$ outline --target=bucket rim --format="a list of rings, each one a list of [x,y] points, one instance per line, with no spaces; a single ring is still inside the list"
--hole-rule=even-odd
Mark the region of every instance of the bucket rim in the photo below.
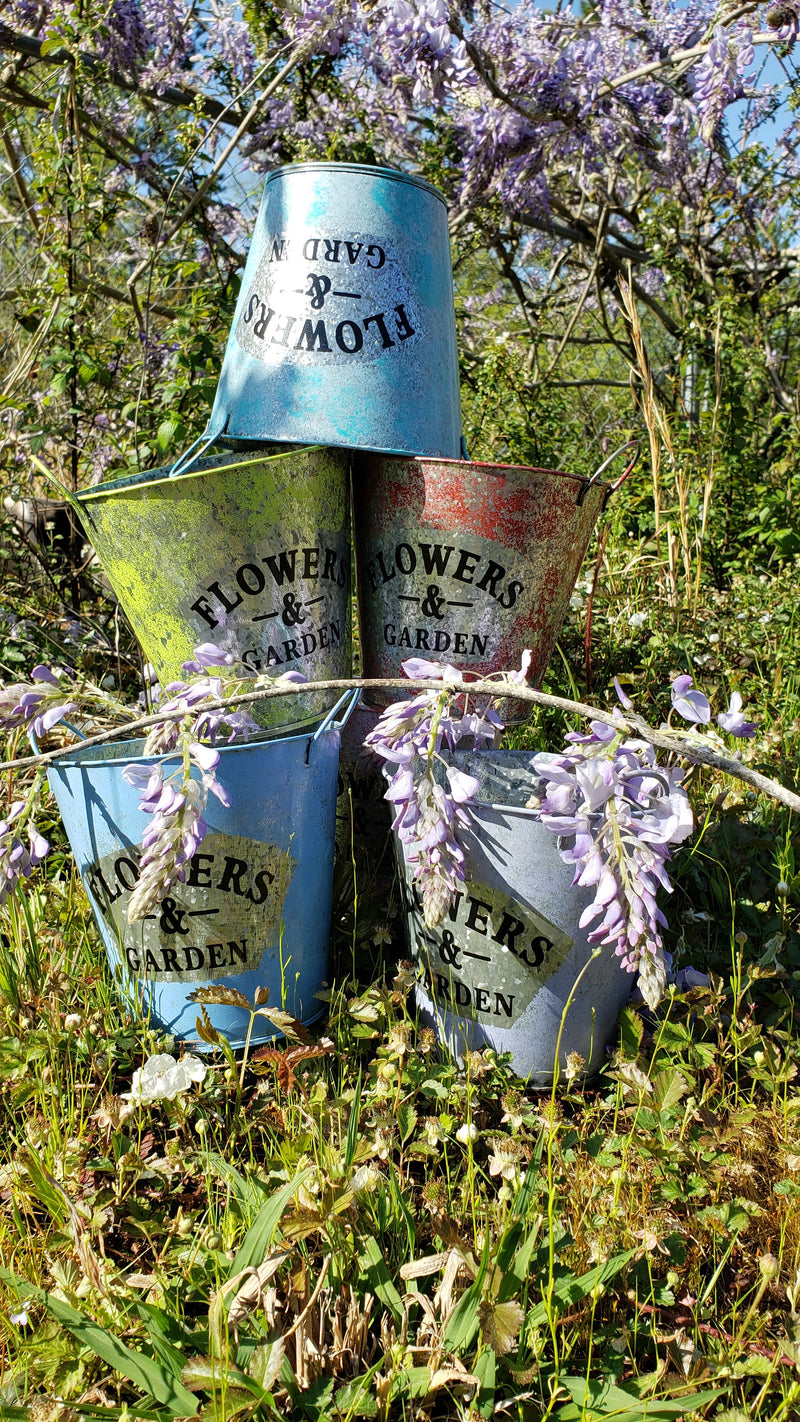
[[[266,175],[265,188],[277,177],[286,173],[297,171],[323,171],[328,172],[335,170],[346,172],[360,172],[401,182],[420,188],[436,197],[446,208],[447,204],[443,193],[428,181],[389,166],[380,164],[352,163],[339,160],[326,161],[317,159],[282,165],[272,170]]]
[[[474,472],[479,471],[490,475],[505,476],[510,474],[527,475],[533,474],[569,480],[580,486],[613,491],[613,485],[594,477],[543,467],[470,460],[440,456],[412,455],[408,456],[386,451],[360,451],[354,463],[357,472],[360,462],[389,461],[419,466],[432,465],[454,471]]]
[[[178,765],[181,761],[181,755],[174,750],[145,756],[131,751],[125,756],[126,748],[144,745],[144,737],[125,741],[110,741],[98,746],[85,747],[79,742],[48,763],[47,770],[60,769],[93,769],[101,766],[118,768],[126,764],[138,764],[153,765],[173,761]],[[323,729],[311,727],[287,736],[277,736],[268,732],[243,740],[216,746],[222,754],[309,741],[308,752],[310,756],[312,746],[328,736],[340,736],[341,726],[337,723]],[[120,751],[121,755],[94,755],[92,753],[111,749]]]
[[[220,451],[209,457],[205,457],[177,475],[170,476],[168,471],[174,466],[174,462],[145,471],[138,471],[76,492],[74,497],[80,504],[125,490],[131,490],[141,487],[151,487],[163,483],[174,487],[183,481],[223,470],[227,472],[257,464],[326,451],[328,447],[320,444],[308,445],[287,445],[286,449],[276,453],[255,453],[252,449],[248,451]]]

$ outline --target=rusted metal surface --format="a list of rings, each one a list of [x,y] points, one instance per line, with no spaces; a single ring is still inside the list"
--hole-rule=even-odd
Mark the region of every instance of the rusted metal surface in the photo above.
[[[354,515],[360,634],[365,677],[397,676],[403,660],[416,654],[483,675],[519,666],[523,648],[533,651],[530,679],[538,685],[550,658],[598,515],[610,491],[610,485],[551,470],[458,461],[361,455],[354,458]]]
[[[308,162],[281,167],[268,174],[208,429],[229,439],[280,441],[458,456],[461,451],[461,416],[447,212],[441,195],[430,184],[388,168],[333,162]]]

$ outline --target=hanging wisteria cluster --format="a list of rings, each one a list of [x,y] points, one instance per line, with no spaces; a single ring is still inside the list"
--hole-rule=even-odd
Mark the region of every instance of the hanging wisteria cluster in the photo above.
[[[672,892],[667,869],[671,846],[682,843],[693,831],[693,815],[679,765],[658,763],[653,745],[632,733],[623,713],[633,711],[633,703],[615,682],[621,705],[618,727],[592,720],[587,733],[568,732],[564,750],[558,755],[539,753],[531,761],[540,779],[530,802],[540,823],[558,838],[560,857],[574,869],[573,886],[593,889],[593,897],[579,921],[582,928],[592,927],[587,941],[612,948],[626,971],[636,973],[643,998],[653,1008],[663,995],[667,980],[662,933],[667,921],[657,901],[659,891]],[[458,840],[459,826],[467,826],[479,786],[476,779],[444,763],[450,792],[437,782],[433,765],[443,746],[452,751],[468,735],[475,750],[492,743],[502,724],[491,706],[469,713],[459,702],[462,676],[455,668],[412,659],[402,664],[408,677],[442,680],[441,691],[424,692],[388,708],[364,743],[395,768],[386,796],[395,808],[394,826],[422,901],[425,924],[432,929],[442,921],[465,875],[464,854]],[[671,685],[673,711],[692,724],[693,730],[670,729],[687,743],[726,752],[719,735],[708,729],[712,713],[707,697],[693,686],[691,676],[681,675]],[[741,694],[734,692],[728,710],[715,718],[724,731],[738,737],[752,737],[756,727],[743,719]],[[504,679],[520,682],[527,668],[521,670]]]
[[[562,860],[574,868],[573,885],[594,889],[593,899],[580,918],[581,928],[594,923],[588,942],[613,947],[624,969],[638,973],[638,984],[645,1002],[654,1007],[663,995],[667,979],[661,930],[667,922],[657,902],[658,891],[672,892],[666,866],[670,859],[670,846],[679,844],[693,832],[693,817],[680,766],[658,764],[653,746],[631,734],[622,714],[619,728],[593,720],[587,733],[569,732],[561,755],[538,754],[533,762],[542,782],[534,801],[540,823],[558,838]],[[679,675],[671,685],[672,709],[696,728],[711,723],[711,709],[707,697],[693,686],[691,675]],[[728,711],[718,714],[718,724],[732,736],[752,737],[756,727],[743,719],[741,695],[734,691]],[[725,747],[716,733],[679,730],[673,732],[690,743],[708,745],[724,753]],[[634,710],[632,701],[615,682],[623,712]]]
[[[491,745],[504,727],[496,709],[485,696],[472,706],[462,693],[454,693],[453,683],[461,683],[463,674],[453,667],[411,657],[402,663],[403,672],[412,679],[442,681],[441,691],[424,691],[408,700],[393,704],[384,712],[364,743],[395,769],[386,794],[395,811],[393,823],[421,898],[425,923],[432,928],[441,922],[464,875],[464,855],[457,838],[457,826],[470,824],[467,807],[478,791],[476,779],[441,760],[440,749],[454,750],[467,738],[475,750]],[[506,684],[523,683],[531,657],[526,651],[520,672],[509,673],[500,680]],[[437,758],[445,768],[449,792],[436,779],[434,763]]]

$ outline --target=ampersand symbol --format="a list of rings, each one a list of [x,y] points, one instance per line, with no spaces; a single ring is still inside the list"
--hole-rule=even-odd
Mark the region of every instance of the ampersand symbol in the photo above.
[[[325,296],[331,290],[331,280],[325,275],[318,276],[313,274],[309,274],[309,287],[306,293],[311,299],[311,307],[316,310],[323,309]]]
[[[163,900],[163,910],[160,917],[160,931],[166,934],[186,934],[190,931],[188,926],[184,926],[185,911],[179,909],[175,899],[168,897]]]
[[[439,586],[435,584],[428,585],[426,596],[422,602],[421,607],[421,611],[424,616],[431,617],[441,620],[444,616],[443,609],[446,600],[441,596]]]
[[[287,627],[296,625],[305,622],[305,615],[302,609],[302,604],[298,602],[294,594],[288,593],[283,596],[283,606],[282,621]]]
[[[458,946],[455,942],[453,934],[448,930],[443,930],[439,947],[440,957],[444,963],[453,967],[458,971],[462,968],[458,956]]]

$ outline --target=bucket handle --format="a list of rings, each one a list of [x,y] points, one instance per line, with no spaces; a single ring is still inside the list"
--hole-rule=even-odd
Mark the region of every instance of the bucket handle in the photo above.
[[[32,724],[26,731],[28,739],[34,754],[38,755],[40,753],[37,739]],[[86,740],[87,736],[73,724],[65,720],[58,723],[71,731],[77,736],[79,740]]]
[[[223,411],[217,416],[216,420],[211,419],[203,432],[174,463],[169,471],[168,478],[172,479],[187,472],[224,431],[228,422],[228,415]]]
[[[607,457],[579,492],[576,505],[581,505],[589,491],[604,472],[619,456],[627,451],[633,451],[628,464],[621,476],[607,490],[602,507],[605,508],[607,502],[611,495],[619,489],[629,476],[638,461],[640,446],[637,441],[633,440],[625,443]]]
[[[326,714],[311,739],[314,743],[322,733],[329,729],[343,729],[346,725],[357,705],[361,694],[360,688],[353,688],[344,692],[337,702]],[[334,719],[337,713],[349,700],[349,704],[340,722],[333,725]]]

